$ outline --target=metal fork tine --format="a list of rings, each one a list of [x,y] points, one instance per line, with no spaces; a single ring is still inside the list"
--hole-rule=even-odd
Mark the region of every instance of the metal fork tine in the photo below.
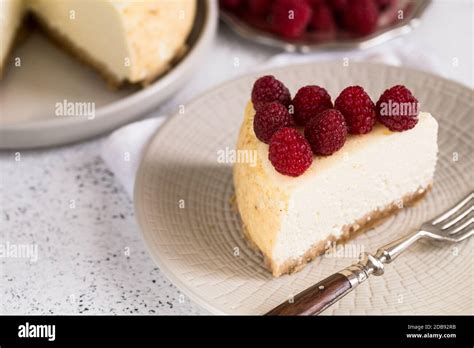
[[[474,198],[474,192],[471,192],[460,202],[454,206],[444,213],[437,217],[432,220],[431,219],[431,224],[435,225],[445,220],[455,213],[465,205],[471,200]]]
[[[453,238],[455,242],[459,242],[468,238],[474,235],[474,223],[472,223],[466,227],[462,232],[460,232],[453,236],[451,237]]]
[[[468,226],[473,224],[474,222],[474,218],[472,215],[470,218],[462,220],[458,223],[451,229],[447,232],[451,235],[453,235],[460,232],[468,227]]]
[[[466,216],[472,212],[474,211],[474,206],[470,206],[469,208],[465,210],[461,209],[456,213],[450,219],[446,219],[443,223],[444,225],[440,228],[443,230],[447,229],[454,225],[461,220]]]

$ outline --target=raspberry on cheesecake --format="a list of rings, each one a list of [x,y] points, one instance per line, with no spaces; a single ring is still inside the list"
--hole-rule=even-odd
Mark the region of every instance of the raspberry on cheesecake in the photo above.
[[[294,117],[297,124],[303,127],[312,118],[324,110],[332,108],[333,106],[330,95],[328,93],[324,88],[314,85],[301,87],[296,94],[292,102],[294,109]]]
[[[251,98],[255,109],[258,110],[262,106],[267,103],[272,102],[278,102],[287,107],[288,107],[291,102],[291,96],[289,91],[287,87],[281,82],[271,75],[267,75],[260,78],[255,82],[252,91]]]
[[[255,133],[258,139],[265,143],[269,143],[271,138],[275,132],[284,127],[290,127],[294,125],[293,118],[285,106],[277,102],[272,102],[263,105],[256,113],[254,118],[253,125]]]
[[[376,122],[375,109],[375,105],[361,86],[351,86],[344,89],[340,94],[335,101],[335,108],[343,114],[350,134],[365,134],[371,131]]]

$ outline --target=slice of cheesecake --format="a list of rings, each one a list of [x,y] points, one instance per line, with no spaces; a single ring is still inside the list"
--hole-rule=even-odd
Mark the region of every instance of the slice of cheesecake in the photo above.
[[[437,121],[428,113],[420,113],[418,123],[415,128],[402,132],[393,132],[378,123],[368,135],[350,135],[342,149],[330,156],[315,156],[311,165],[300,177],[290,177],[278,173],[268,159],[268,145],[258,140],[253,129],[254,108],[251,102],[247,106],[237,145],[238,151],[251,151],[257,158],[256,163],[235,163],[234,168],[234,181],[237,203],[246,236],[263,254],[267,264],[274,276],[297,271],[319,254],[323,253],[330,243],[346,239],[355,233],[422,197],[431,186],[437,159]]]

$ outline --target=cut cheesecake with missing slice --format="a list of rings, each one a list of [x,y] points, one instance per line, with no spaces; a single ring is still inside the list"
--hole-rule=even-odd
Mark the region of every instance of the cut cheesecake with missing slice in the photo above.
[[[26,15],[30,14],[50,38],[75,57],[98,71],[112,86],[117,87],[126,82],[134,84],[147,84],[167,70],[173,59],[179,56],[186,47],[185,43],[194,23],[196,8],[196,0],[142,0],[138,1],[124,0],[0,0],[0,9],[2,36],[0,62],[2,70],[12,46],[16,32],[21,26]]]
[[[263,254],[267,264],[274,276],[278,276],[299,270],[308,262],[326,250],[330,243],[345,240],[364,228],[422,197],[431,186],[437,159],[437,121],[428,113],[419,113],[416,127],[402,132],[391,131],[380,123],[375,124],[370,134],[349,135],[343,147],[338,151],[329,156],[315,156],[309,168],[301,175],[296,177],[284,175],[277,172],[269,159],[269,145],[259,140],[254,131],[255,109],[250,101],[245,110],[244,122],[241,127],[237,143],[237,151],[252,151],[257,159],[256,163],[236,163],[233,170],[236,199],[246,236]]]

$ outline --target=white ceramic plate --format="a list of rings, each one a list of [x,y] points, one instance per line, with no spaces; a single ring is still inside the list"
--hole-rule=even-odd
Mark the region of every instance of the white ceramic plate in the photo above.
[[[301,272],[274,279],[263,265],[261,257],[248,247],[242,235],[239,217],[229,202],[233,195],[231,164],[218,163],[218,150],[234,149],[244,110],[256,75],[241,78],[218,87],[187,105],[185,114],[173,117],[162,127],[151,141],[141,164],[135,186],[135,210],[145,241],[153,258],[162,271],[185,293],[202,306],[214,313],[249,314],[262,314],[304,289],[353,262],[357,258],[331,257],[319,257]],[[338,62],[287,67],[269,71],[286,83],[292,93],[305,84],[317,84],[326,87],[334,99],[345,86],[361,84],[375,101],[385,88],[400,83],[408,86],[420,100],[423,110],[431,112],[439,122],[439,156],[433,190],[415,207],[406,209],[376,228],[350,241],[369,252],[408,232],[447,208],[471,190],[474,161],[472,154],[473,114],[474,104],[473,91],[456,83],[420,71],[365,63],[352,63],[345,68]],[[472,238],[458,245],[444,245],[423,241],[414,246],[392,264],[387,265],[384,277],[374,277],[327,310],[324,314],[473,314],[474,268],[473,250],[474,242]],[[240,255],[234,255],[237,246]]]
[[[0,148],[26,148],[57,145],[85,139],[103,133],[140,117],[171,95],[191,73],[206,51],[215,34],[217,22],[217,3],[212,0],[200,1],[193,30],[188,39],[189,51],[172,69],[149,86],[142,89],[128,89],[116,92],[107,89],[105,82],[95,72],[72,59],[39,34],[34,34],[14,52],[14,56],[22,58],[21,69],[12,67],[6,74],[0,85]],[[55,116],[55,104],[62,100],[95,103],[95,118]]]

